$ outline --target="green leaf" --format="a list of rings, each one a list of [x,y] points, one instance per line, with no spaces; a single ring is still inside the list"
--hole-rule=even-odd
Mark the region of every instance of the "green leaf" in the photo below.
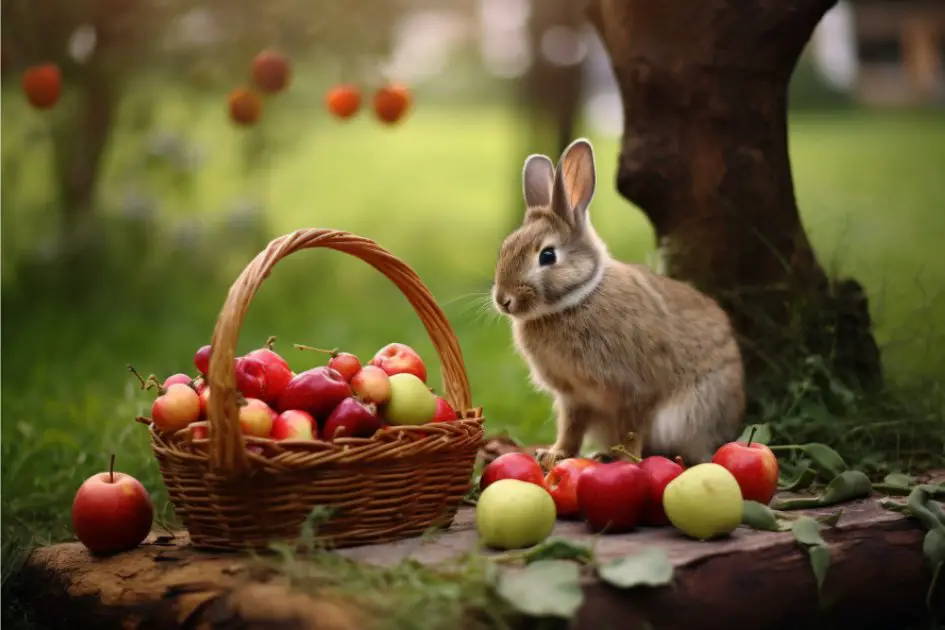
[[[737,440],[738,442],[748,443],[750,435],[751,436],[751,441],[763,444],[768,444],[771,439],[771,432],[768,424],[753,424],[745,427],[742,434]],[[751,435],[753,430],[755,435]]]
[[[932,567],[936,567],[940,563],[945,562],[945,536],[940,529],[928,530],[923,542],[923,552]]]
[[[637,554],[612,561],[602,565],[598,569],[598,573],[601,579],[618,588],[630,588],[638,586],[659,586],[666,585],[672,580],[674,569],[665,551],[658,547],[650,547]]]
[[[558,617],[568,619],[572,618],[583,603],[584,595],[579,582],[580,577],[578,565],[564,560],[540,560],[527,565],[521,569],[510,569],[503,572],[498,580],[497,593],[518,612],[532,617]]]
[[[821,443],[809,443],[802,447],[805,452],[813,461],[825,478],[832,478],[847,470],[847,465],[841,456],[833,449]]]
[[[820,525],[816,520],[808,516],[803,516],[795,520],[791,528],[792,533],[796,541],[806,546],[826,546],[827,544],[820,534]]]
[[[900,473],[889,473],[884,478],[883,483],[890,486],[906,489],[911,488],[916,482],[918,478]]]
[[[794,480],[783,485],[779,485],[779,490],[787,492],[797,492],[808,489],[815,480],[817,476],[817,472],[810,468],[809,464],[805,464]]]
[[[820,546],[812,546],[807,549],[812,569],[817,583],[818,593],[821,591],[831,560],[829,552],[827,548]]]
[[[869,497],[872,493],[872,484],[869,479],[863,472],[856,470],[848,470],[841,473],[829,482],[821,498],[820,505],[826,506],[861,498]]]
[[[536,561],[557,559],[562,560],[576,560],[583,563],[592,560],[593,555],[589,547],[563,538],[553,537],[528,550],[524,555],[525,563],[531,563]]]
[[[893,511],[900,513],[904,513],[908,512],[908,508],[905,504],[892,500],[888,499],[884,499],[880,501],[880,506],[888,510]]]
[[[749,500],[745,500],[743,507],[742,524],[756,530],[767,531],[780,531],[781,527],[773,511],[767,506],[755,501]]]
[[[814,517],[820,524],[825,525],[831,527],[835,527],[839,521],[840,517],[842,516],[843,510],[839,509],[832,513],[824,515],[819,515]]]

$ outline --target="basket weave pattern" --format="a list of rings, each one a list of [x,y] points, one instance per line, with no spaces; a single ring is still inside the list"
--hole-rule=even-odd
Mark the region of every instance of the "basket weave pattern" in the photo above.
[[[459,344],[446,318],[426,287],[410,267],[369,239],[329,229],[305,229],[274,239],[242,272],[230,289],[213,331],[213,352],[207,377],[212,393],[208,410],[209,438],[194,440],[192,426],[173,432],[160,432],[152,423],[150,430],[152,447],[171,501],[196,546],[219,549],[264,549],[270,542],[296,538],[305,519],[315,506],[329,506],[340,509],[336,516],[318,528],[318,539],[337,547],[389,541],[420,534],[432,526],[449,526],[468,488],[477,453],[483,441],[481,408],[472,408],[469,384]],[[333,441],[273,440],[242,435],[238,420],[238,398],[233,364],[238,335],[244,316],[259,287],[277,262],[295,251],[319,247],[334,249],[356,256],[375,267],[397,285],[414,308],[437,350],[443,375],[444,397],[460,412],[462,420],[418,426],[387,427],[370,438],[341,438]],[[256,452],[246,450],[252,443]]]

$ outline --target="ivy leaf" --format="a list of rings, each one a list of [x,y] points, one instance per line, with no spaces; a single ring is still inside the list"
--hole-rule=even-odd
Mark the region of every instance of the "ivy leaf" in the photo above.
[[[745,499],[743,509],[742,524],[752,529],[764,531],[781,531],[781,526],[772,510],[767,506],[755,501]]]
[[[526,563],[530,563],[543,560],[575,560],[583,563],[591,560],[593,555],[589,547],[560,537],[547,538],[543,543],[528,550],[524,557]]]
[[[666,585],[672,580],[674,569],[665,551],[658,547],[651,547],[634,555],[615,560],[602,565],[598,569],[598,573],[601,579],[618,588],[630,588],[638,586],[659,586]]]
[[[828,548],[816,545],[808,548],[808,552],[812,570],[814,574],[817,583],[818,593],[821,591],[831,560]]]
[[[820,525],[816,520],[808,516],[803,516],[794,521],[791,528],[792,533],[796,541],[805,546],[819,546],[826,547],[827,543],[822,537],[820,533]]]
[[[763,444],[768,444],[771,439],[771,432],[768,424],[753,424],[745,427],[741,436],[736,440],[740,442],[748,443],[750,437],[751,441]],[[754,431],[754,435],[752,435],[752,431]]]
[[[883,483],[890,486],[906,489],[910,488],[917,482],[917,478],[915,477],[900,473],[889,473],[884,478]]]
[[[933,569],[940,563],[945,562],[945,536],[940,529],[928,530],[923,542],[923,552]]]
[[[584,595],[579,582],[579,570],[576,564],[563,560],[538,560],[520,569],[514,569],[503,572],[498,580],[497,593],[518,612],[533,617],[556,617],[571,619],[583,603]]]
[[[821,443],[810,443],[803,446],[803,449],[826,478],[833,478],[847,470],[847,465],[841,456],[833,449]]]
[[[861,498],[869,497],[873,492],[872,484],[866,474],[857,470],[847,470],[834,477],[827,486],[821,498],[820,505],[826,506]]]

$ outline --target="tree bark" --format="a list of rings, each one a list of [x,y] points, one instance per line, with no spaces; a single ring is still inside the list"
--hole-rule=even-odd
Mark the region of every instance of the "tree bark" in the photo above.
[[[667,275],[687,281],[719,300],[729,313],[740,336],[750,381],[816,353],[855,384],[875,386],[881,379],[878,348],[872,338],[868,306],[861,286],[854,281],[832,282],[819,263],[802,226],[796,204],[787,144],[787,88],[797,60],[818,22],[836,0],[683,0],[669,3],[644,0],[590,0],[586,11],[608,52],[623,101],[625,123],[616,182],[619,193],[642,209],[654,228]]]

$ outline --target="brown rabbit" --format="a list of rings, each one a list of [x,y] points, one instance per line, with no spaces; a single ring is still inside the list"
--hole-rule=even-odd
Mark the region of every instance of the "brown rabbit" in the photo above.
[[[685,283],[656,274],[645,266],[622,263],[612,258],[590,223],[587,212],[596,184],[594,153],[589,141],[580,138],[565,148],[556,170],[548,156],[530,155],[524,163],[523,186],[526,208],[523,224],[505,239],[500,249],[493,290],[494,306],[511,319],[515,346],[528,362],[535,385],[553,394],[558,415],[555,445],[538,453],[544,465],[578,454],[587,433],[607,451],[620,444],[637,457],[650,454],[679,455],[689,464],[708,461],[718,446],[737,437],[743,422],[745,403],[742,358],[727,315],[714,300]]]

